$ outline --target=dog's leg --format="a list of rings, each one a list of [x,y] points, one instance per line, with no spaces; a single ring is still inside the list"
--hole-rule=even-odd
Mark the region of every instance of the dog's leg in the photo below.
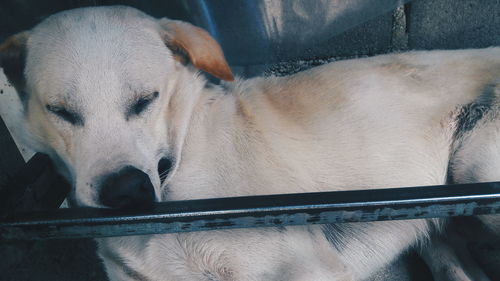
[[[109,281],[151,281],[149,278],[136,271],[127,265],[125,261],[117,255],[110,250],[100,245],[98,253],[100,257],[103,262]]]
[[[452,225],[456,233],[463,239],[462,243],[466,245],[468,252],[481,267],[485,273],[493,279],[500,275],[500,269],[498,269],[500,252],[500,229],[498,216],[492,215],[481,215],[483,216],[471,217],[465,217],[455,218]]]
[[[337,281],[357,281],[350,267],[341,260],[338,253],[325,238],[319,227],[304,227],[298,226],[279,229],[251,229],[159,235],[153,236],[139,236],[98,239],[99,253],[111,281],[157,281],[161,280],[176,281]]]
[[[493,233],[497,234],[499,237],[496,239],[500,239],[500,215],[482,215],[477,217],[486,227],[489,230]]]
[[[446,237],[434,236],[421,252],[421,256],[429,267],[434,277],[435,281],[491,281],[472,258],[467,250],[465,241],[453,230],[445,231]]]

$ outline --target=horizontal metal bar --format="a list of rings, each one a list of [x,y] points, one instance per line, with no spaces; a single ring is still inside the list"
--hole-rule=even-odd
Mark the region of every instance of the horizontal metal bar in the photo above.
[[[83,208],[65,209],[50,211],[15,214],[0,221],[0,238],[10,240],[23,240],[102,237],[170,233],[222,229],[259,227],[354,222],[415,219],[500,213],[500,182],[488,183],[365,190],[291,194],[224,198],[165,202],[155,204],[152,209],[139,211]]]

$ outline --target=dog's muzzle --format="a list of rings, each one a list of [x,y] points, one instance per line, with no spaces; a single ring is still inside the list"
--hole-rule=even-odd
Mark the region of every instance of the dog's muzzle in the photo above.
[[[99,199],[102,205],[113,208],[145,208],[150,207],[155,200],[155,194],[153,185],[148,175],[142,171],[132,166],[127,166],[118,171],[118,172],[107,175],[102,178],[100,189]]]

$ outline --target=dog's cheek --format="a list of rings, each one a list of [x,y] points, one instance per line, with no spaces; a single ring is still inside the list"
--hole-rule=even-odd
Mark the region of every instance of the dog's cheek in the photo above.
[[[57,153],[58,157],[67,162],[73,159],[72,150],[73,144],[71,134],[68,129],[63,128],[59,128],[50,119],[41,107],[36,105],[30,105],[30,109],[27,114],[28,129],[35,139],[34,140],[35,146],[39,146],[36,149],[49,154]]]

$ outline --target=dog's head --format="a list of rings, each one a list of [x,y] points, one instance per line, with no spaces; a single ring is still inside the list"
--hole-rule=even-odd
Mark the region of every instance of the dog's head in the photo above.
[[[174,170],[180,158],[183,139],[191,111],[195,108],[196,96],[204,86],[204,80],[199,78],[194,68],[203,70],[223,80],[233,80],[232,74],[217,43],[203,30],[187,23],[165,19],[154,19],[135,9],[126,7],[95,7],[67,11],[51,16],[31,30],[9,37],[0,47],[0,63],[9,80],[16,88],[24,104],[26,122],[33,146],[38,150],[49,154],[55,161],[61,172],[73,183],[72,197],[78,205],[118,207],[146,205],[161,198],[161,177],[165,177],[168,170]]]

